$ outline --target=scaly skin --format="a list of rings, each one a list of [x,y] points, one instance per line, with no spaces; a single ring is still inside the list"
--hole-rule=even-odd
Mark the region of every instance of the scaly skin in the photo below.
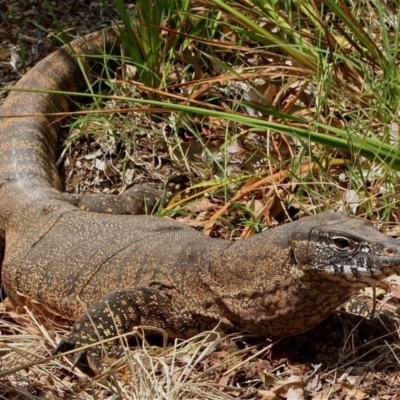
[[[226,330],[242,330],[275,337],[291,336],[304,332],[319,323],[333,310],[361,288],[400,270],[400,247],[398,242],[380,233],[366,222],[329,212],[306,218],[265,232],[245,241],[232,242],[209,238],[194,230],[167,219],[145,216],[110,215],[84,211],[67,202],[60,191],[61,186],[54,162],[55,147],[59,125],[58,118],[48,114],[55,111],[66,112],[69,106],[68,98],[59,94],[15,91],[9,95],[0,112],[0,216],[4,223],[7,241],[2,280],[9,297],[16,306],[38,304],[55,313],[76,321],[70,336],[60,345],[60,349],[95,343],[100,339],[131,331],[135,326],[146,325],[165,329],[170,336],[185,338],[217,325]],[[17,85],[18,89],[79,91],[84,89],[84,82],[76,57],[85,65],[91,61],[82,54],[95,54],[114,48],[119,36],[112,30],[86,36],[53,53],[33,68]],[[90,365],[96,372],[103,368],[96,349],[88,353]],[[6,117],[17,114],[21,117]]]

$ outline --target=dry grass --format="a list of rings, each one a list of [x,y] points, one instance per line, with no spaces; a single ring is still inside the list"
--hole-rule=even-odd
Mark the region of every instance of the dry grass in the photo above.
[[[252,347],[240,350],[232,339],[215,331],[202,333],[186,341],[177,341],[162,348],[149,345],[146,340],[134,349],[130,351],[124,337],[120,337],[120,358],[104,358],[104,362],[110,362],[111,368],[101,375],[91,377],[77,367],[71,372],[71,358],[65,355],[51,356],[51,353],[60,337],[68,335],[68,327],[57,326],[48,321],[44,325],[32,312],[22,315],[7,311],[2,304],[0,332],[2,332],[0,344],[1,363],[0,380],[0,398],[27,399],[61,399],[68,398],[93,399],[117,398],[124,399],[236,399],[238,395],[251,391],[248,387],[244,388],[229,386],[228,382],[236,373],[234,365],[243,366],[245,358],[251,356]]]
[[[398,337],[393,325],[379,319],[365,320],[350,314],[337,313],[308,334],[293,339],[269,343],[248,335],[223,335],[216,331],[202,333],[186,341],[176,341],[160,347],[145,341],[129,349],[125,337],[119,338],[118,357],[113,354],[102,359],[112,367],[101,375],[92,376],[87,369],[76,368],[71,372],[71,356],[61,355],[51,358],[51,352],[61,337],[65,337],[69,331],[68,327],[41,321],[33,313],[17,314],[1,308],[0,351],[1,359],[0,382],[0,398],[28,399],[198,399],[295,399],[390,399],[400,388],[398,360],[400,356]]]

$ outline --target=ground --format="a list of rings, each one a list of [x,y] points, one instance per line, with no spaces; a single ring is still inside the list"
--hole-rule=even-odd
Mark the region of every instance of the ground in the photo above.
[[[377,399],[394,400],[400,398],[397,322],[382,312],[375,318],[364,318],[339,310],[316,328],[299,337],[272,343],[268,340],[239,333],[224,337],[215,332],[207,332],[188,342],[168,343],[165,348],[142,344],[131,352],[125,351],[125,358],[115,374],[104,378],[86,376],[86,369],[71,371],[66,357],[46,361],[59,338],[69,329],[69,322],[59,320],[59,325],[41,319],[29,312],[21,317],[5,309],[3,303],[0,307],[0,394],[2,398],[109,398],[113,395],[122,398],[156,398],[275,399]],[[57,37],[59,30],[44,1],[10,1],[0,3],[0,17],[4,23],[0,28],[0,87],[9,87],[30,67],[60,44]],[[98,141],[95,136],[83,136],[65,151],[60,151],[64,165],[60,167],[68,191],[89,190],[117,193],[128,179],[121,171],[125,164],[118,160],[113,167],[116,174],[103,174],[101,166],[105,155],[119,151],[119,140]],[[58,22],[70,35],[80,35],[108,26],[116,15],[112,1],[106,1],[112,11],[110,15],[95,1],[66,0],[62,2],[49,2]],[[136,171],[132,182],[157,184],[175,169],[165,162],[171,154],[161,146],[151,143],[149,156],[149,142],[145,141],[134,150],[142,153],[129,166],[153,171],[144,177]],[[15,46],[20,46],[24,62],[17,67],[19,74],[10,65]],[[392,298],[390,305],[380,302],[377,307],[396,312],[397,300]],[[366,293],[360,296],[372,307],[371,294]],[[161,174],[154,166],[157,158],[163,167]],[[216,205],[205,200],[203,211]],[[94,159],[98,160],[97,168],[90,168]],[[217,232],[222,237],[230,235]],[[397,281],[391,283],[396,289]],[[6,92],[0,92],[1,99]]]

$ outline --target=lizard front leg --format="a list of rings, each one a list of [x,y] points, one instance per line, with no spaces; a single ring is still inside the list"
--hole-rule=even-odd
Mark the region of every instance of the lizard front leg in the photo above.
[[[172,337],[191,337],[199,331],[191,313],[178,302],[173,303],[168,297],[156,289],[145,287],[135,287],[114,290],[105,295],[87,309],[85,313],[76,321],[68,338],[60,342],[54,353],[95,344],[101,340],[111,338],[121,334],[132,332],[136,326],[151,326],[165,330]],[[101,346],[91,346],[87,351],[78,353],[75,358],[74,366],[84,354],[86,356],[89,366],[95,373],[99,373],[104,368],[101,359]]]

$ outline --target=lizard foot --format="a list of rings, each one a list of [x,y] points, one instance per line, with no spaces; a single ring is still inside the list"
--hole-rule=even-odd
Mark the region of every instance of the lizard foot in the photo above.
[[[119,336],[128,333],[134,334],[135,328],[141,326],[154,327],[155,331],[163,330],[169,333],[176,332],[178,325],[180,328],[180,321],[190,321],[190,316],[182,311],[177,317],[175,309],[168,298],[155,289],[144,287],[133,287],[135,288],[118,289],[110,292],[91,305],[81,317],[76,321],[68,338],[60,342],[52,354],[75,349],[79,349],[74,359],[74,367],[84,356],[87,360],[90,368],[97,374],[103,371],[105,366],[102,362],[102,356],[105,350],[114,349]],[[100,344],[103,339],[107,342]]]
[[[97,345],[86,350],[82,350],[76,353],[73,360],[72,370],[82,361],[86,360],[90,368],[95,374],[99,374],[104,371],[105,367],[102,361],[101,354],[101,348]],[[72,350],[77,347],[76,344],[67,340],[61,340],[52,353],[53,356],[58,354]]]

